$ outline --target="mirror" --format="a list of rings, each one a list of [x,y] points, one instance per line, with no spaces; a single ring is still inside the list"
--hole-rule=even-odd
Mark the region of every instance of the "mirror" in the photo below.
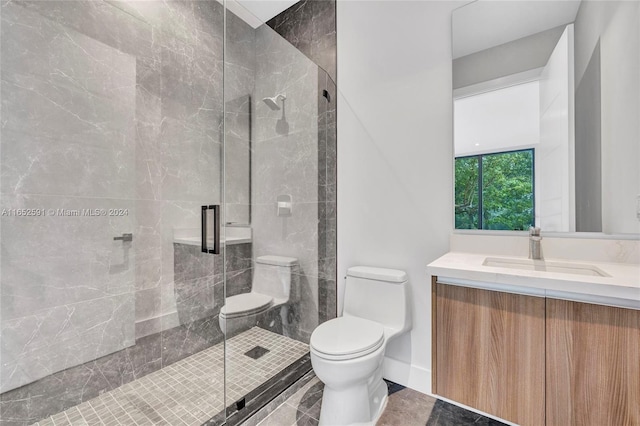
[[[544,232],[595,232],[607,234],[640,234],[640,55],[640,1],[491,1],[479,0],[455,10],[452,18],[455,181],[455,229],[527,230],[529,226],[540,226]]]

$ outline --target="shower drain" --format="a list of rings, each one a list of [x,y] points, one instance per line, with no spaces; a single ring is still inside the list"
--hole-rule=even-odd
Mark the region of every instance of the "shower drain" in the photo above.
[[[269,350],[263,347],[259,346],[255,346],[255,347],[251,349],[243,354],[253,359],[258,359],[267,353]]]

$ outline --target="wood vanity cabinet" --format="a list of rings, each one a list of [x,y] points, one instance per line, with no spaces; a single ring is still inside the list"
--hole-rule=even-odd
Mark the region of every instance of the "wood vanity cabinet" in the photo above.
[[[640,311],[635,310],[553,299],[547,299],[546,310],[547,371],[546,380],[547,397],[546,401],[547,425],[560,426],[640,425]]]
[[[543,298],[441,284],[435,284],[435,337],[433,393],[524,426],[539,426],[545,423],[545,299]]]
[[[433,328],[433,393],[520,425],[587,426],[640,425],[640,311],[591,304],[478,289],[437,283],[434,276],[432,288]]]

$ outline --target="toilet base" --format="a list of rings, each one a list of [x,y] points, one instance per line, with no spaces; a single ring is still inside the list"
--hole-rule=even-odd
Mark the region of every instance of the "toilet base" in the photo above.
[[[319,424],[321,426],[346,426],[350,425],[367,426],[374,425],[382,414],[386,405],[388,397],[388,390],[386,384],[381,377],[376,377],[371,384],[364,382],[362,384],[354,385],[341,389],[332,389],[325,384],[323,393],[321,410]]]
[[[256,314],[252,314],[233,318],[226,318],[221,315],[218,317],[219,323],[220,328],[223,334],[228,338],[232,337],[241,333],[257,325],[258,321],[260,317],[263,313]]]
[[[237,317],[229,318],[219,315],[218,319],[221,332],[228,338],[232,337],[252,328],[256,326],[290,337],[288,317],[289,309],[288,305],[279,303],[261,312]],[[274,324],[274,315],[278,316],[278,324]]]

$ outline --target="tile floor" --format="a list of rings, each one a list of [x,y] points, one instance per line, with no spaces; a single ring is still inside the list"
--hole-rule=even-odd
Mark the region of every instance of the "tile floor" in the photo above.
[[[255,327],[230,339],[227,343],[227,367],[228,371],[227,404],[225,404],[223,391],[224,373],[222,361],[225,349],[223,343],[211,347],[164,368],[39,422],[37,426],[84,425],[168,425],[172,426],[187,425],[200,425],[224,409],[225,405],[242,397],[308,352],[308,345],[260,328]],[[258,346],[269,350],[257,359],[244,354]]]
[[[468,425],[495,426],[504,426],[504,424],[439,400],[410,389],[388,382],[390,393],[386,408],[376,426],[464,426]],[[323,384],[315,377],[273,411],[257,425],[262,426],[272,426],[317,425],[320,412]],[[250,420],[245,425],[251,425]]]

